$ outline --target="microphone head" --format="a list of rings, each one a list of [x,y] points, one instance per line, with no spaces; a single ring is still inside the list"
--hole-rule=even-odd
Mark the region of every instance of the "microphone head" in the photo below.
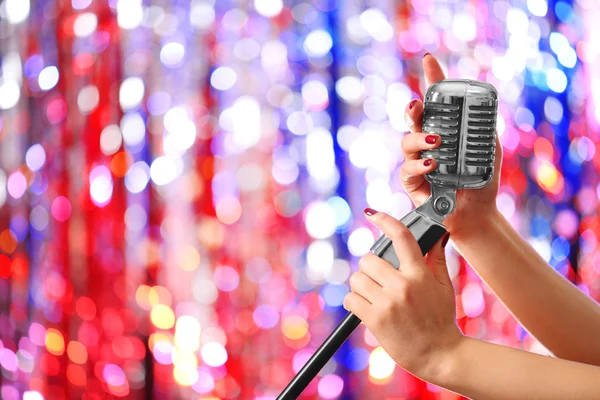
[[[493,175],[496,140],[496,126],[498,97],[496,89],[488,83],[470,80],[442,80],[430,86],[425,96],[423,120],[423,132],[438,134],[442,138],[441,145],[436,149],[421,152],[421,158],[435,158],[437,165],[435,170],[426,175],[426,179],[433,184],[458,188],[481,188],[490,182]]]

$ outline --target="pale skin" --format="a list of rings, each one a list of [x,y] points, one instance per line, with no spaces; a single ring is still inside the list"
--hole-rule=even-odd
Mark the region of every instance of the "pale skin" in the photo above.
[[[422,379],[474,399],[600,399],[600,307],[552,269],[510,225],[496,208],[502,152],[498,144],[494,180],[483,189],[459,191],[457,195],[457,209],[445,222],[455,247],[531,335],[540,341],[557,359],[485,342],[464,336],[456,325],[454,290],[447,271],[442,244],[438,243],[424,260],[411,233],[398,221],[384,212],[365,217],[391,238],[402,268],[398,272],[387,262],[371,254],[365,256],[359,261],[360,270],[350,278],[351,291],[344,300],[344,306],[357,315],[372,332],[389,355],[403,368]],[[435,168],[435,160],[428,166],[420,157],[421,151],[439,146],[440,138],[427,144],[426,133],[421,133],[422,101],[415,101],[405,112],[412,132],[404,137],[402,144],[405,160],[400,175],[403,186],[418,207],[430,194],[430,187],[423,175]],[[422,61],[428,85],[443,79],[444,74],[434,56],[428,55]]]

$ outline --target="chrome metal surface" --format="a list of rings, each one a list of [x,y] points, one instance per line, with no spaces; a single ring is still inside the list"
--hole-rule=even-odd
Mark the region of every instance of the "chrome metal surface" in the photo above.
[[[433,185],[450,186],[456,189],[469,188],[480,188],[488,184],[493,175],[495,149],[497,104],[497,91],[493,86],[483,82],[467,80],[444,80],[432,85],[426,93],[423,122],[423,131],[440,135],[443,140],[439,148],[421,153],[423,158],[435,158],[437,162],[436,170],[425,176]]]

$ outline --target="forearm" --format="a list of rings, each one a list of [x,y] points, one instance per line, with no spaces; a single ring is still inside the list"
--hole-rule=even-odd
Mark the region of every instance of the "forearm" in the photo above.
[[[525,328],[557,357],[591,364],[600,365],[600,307],[549,266],[539,255],[510,225],[500,213],[496,213],[482,221],[480,227],[471,233],[454,236],[453,240],[457,250],[461,253]]]
[[[594,366],[553,358],[485,342],[466,337],[444,365],[445,370],[440,370],[438,374],[427,380],[437,385],[476,400],[480,399],[493,400],[552,399],[571,400],[597,399],[600,395],[600,368]]]

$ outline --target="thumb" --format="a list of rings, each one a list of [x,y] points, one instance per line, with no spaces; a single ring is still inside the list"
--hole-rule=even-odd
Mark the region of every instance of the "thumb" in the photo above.
[[[427,259],[427,264],[429,268],[432,272],[437,280],[442,284],[447,286],[452,287],[452,282],[447,269],[445,251],[445,247],[448,241],[450,234],[448,233],[437,242],[428,254]]]

